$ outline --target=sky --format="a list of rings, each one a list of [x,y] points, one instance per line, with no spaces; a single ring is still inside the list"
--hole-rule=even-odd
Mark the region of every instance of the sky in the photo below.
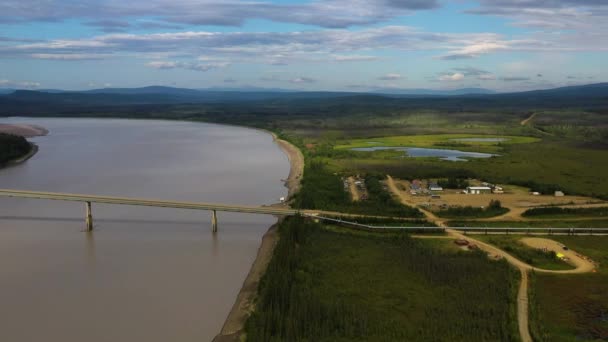
[[[0,88],[80,90],[109,87],[135,87],[158,85],[191,88],[275,88],[301,90],[368,91],[423,88],[432,89],[451,89],[477,87],[503,91],[514,91],[603,82],[608,80],[608,0],[223,0],[1,0],[0,5]]]

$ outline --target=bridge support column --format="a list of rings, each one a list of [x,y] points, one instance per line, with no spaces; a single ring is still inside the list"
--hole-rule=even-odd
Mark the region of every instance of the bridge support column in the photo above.
[[[212,231],[213,233],[217,233],[218,229],[217,214],[216,210],[213,210],[212,213]]]
[[[93,220],[92,215],[91,202],[86,202],[86,215],[85,219],[86,225],[86,231],[89,232],[93,231]]]

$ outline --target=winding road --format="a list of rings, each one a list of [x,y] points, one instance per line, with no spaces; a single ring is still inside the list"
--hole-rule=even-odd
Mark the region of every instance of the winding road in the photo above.
[[[439,226],[445,228],[448,238],[459,239],[465,239],[474,244],[489,255],[492,258],[503,258],[520,271],[521,279],[517,299],[517,312],[520,337],[523,342],[533,342],[529,329],[529,298],[528,294],[529,282],[529,272],[533,271],[541,273],[562,274],[579,274],[591,272],[595,269],[595,265],[590,261],[574,251],[570,250],[563,250],[562,246],[557,242],[553,240],[541,238],[523,238],[522,242],[532,248],[543,248],[564,254],[575,268],[570,270],[548,270],[535,267],[528,264],[514,257],[508,253],[490,244],[476,239],[448,227],[445,222],[429,211],[422,209],[421,210],[429,221],[434,223]],[[403,204],[410,206],[417,206],[410,202],[396,186],[392,177],[387,176],[387,184],[389,189],[394,195],[400,199]],[[444,236],[439,236],[436,238],[447,238]]]

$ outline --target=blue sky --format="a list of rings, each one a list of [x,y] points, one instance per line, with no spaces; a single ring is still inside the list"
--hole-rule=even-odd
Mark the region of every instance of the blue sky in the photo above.
[[[466,87],[481,87],[504,91],[525,90],[608,81],[608,3],[604,0],[312,0],[130,0],[3,0],[0,4],[0,88],[43,89],[47,88],[80,89],[161,85],[194,88],[222,87],[229,88],[247,87],[359,91],[416,88],[450,89]]]

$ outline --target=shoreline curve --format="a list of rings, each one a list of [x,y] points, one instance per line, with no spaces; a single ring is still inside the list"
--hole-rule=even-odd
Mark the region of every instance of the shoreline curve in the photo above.
[[[274,249],[279,238],[278,231],[278,227],[282,220],[280,217],[277,222],[269,228],[262,238],[262,241],[255,259],[248,274],[226,319],[219,334],[213,340],[213,342],[231,342],[241,341],[241,337],[244,331],[246,321],[255,309],[255,303],[257,296],[258,286],[274,253]],[[300,188],[300,183],[303,176],[304,162],[304,157],[300,149],[287,141],[280,139],[275,133],[266,131],[271,134],[275,142],[287,156],[290,163],[290,170],[289,175],[284,184],[288,190],[288,199],[292,198],[294,194],[298,192]]]

